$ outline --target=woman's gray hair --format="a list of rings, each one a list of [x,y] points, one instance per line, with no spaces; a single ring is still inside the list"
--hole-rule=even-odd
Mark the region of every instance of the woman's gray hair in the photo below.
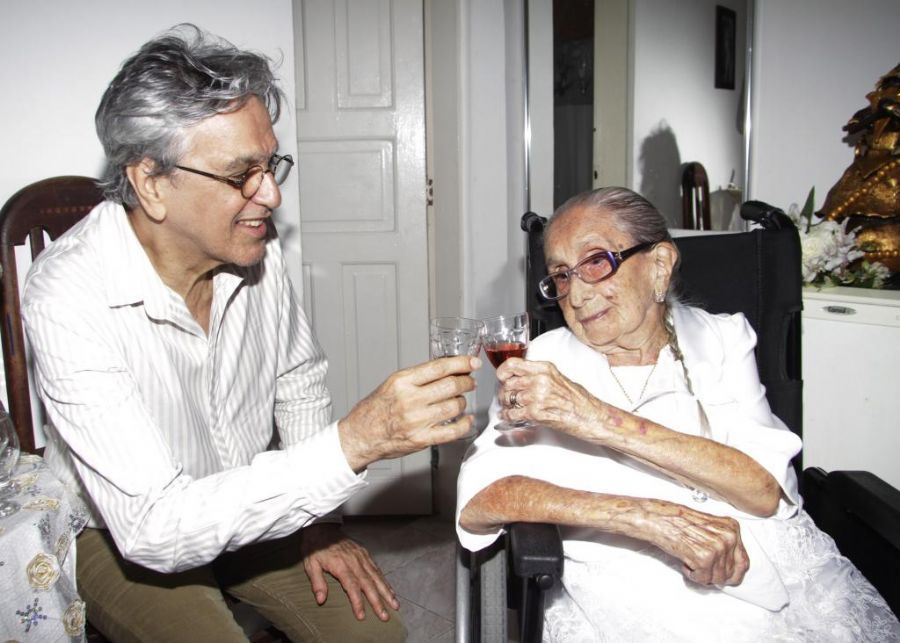
[[[629,236],[634,244],[664,240],[672,241],[665,218],[648,200],[632,190],[622,187],[607,187],[584,192],[569,199],[556,209],[547,224],[548,231],[558,217],[573,209],[586,209],[596,212],[598,216],[606,215],[608,222],[621,232]]]
[[[556,209],[550,218],[545,228],[545,239],[557,219],[571,210],[587,209],[610,224],[617,230],[630,238],[634,245],[647,242],[673,241],[665,218],[653,204],[641,195],[627,188],[621,187],[605,187],[581,193],[570,198]],[[671,303],[674,299],[677,291],[677,270],[680,260],[679,256],[674,267],[666,295],[667,303]]]
[[[106,90],[95,115],[96,129],[106,155],[107,165],[100,183],[106,198],[132,208],[139,203],[125,173],[126,168],[148,158],[154,163],[153,175],[161,175],[171,172],[183,152],[185,130],[212,116],[237,110],[253,96],[258,97],[266,107],[273,123],[278,120],[284,95],[278,86],[268,58],[260,54],[239,49],[227,41],[207,33],[190,24],[180,24],[142,46],[140,50],[125,62]]]

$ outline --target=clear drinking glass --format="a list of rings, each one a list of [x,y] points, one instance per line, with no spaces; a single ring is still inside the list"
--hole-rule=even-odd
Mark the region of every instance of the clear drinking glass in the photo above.
[[[0,403],[0,518],[13,514],[19,509],[19,504],[6,499],[17,493],[11,482],[11,477],[19,458],[20,450],[17,434],[11,419],[4,407]]]
[[[484,319],[484,336],[482,341],[485,352],[490,361],[496,369],[509,357],[524,357],[528,345],[530,330],[528,312],[511,315],[505,315]],[[535,427],[525,419],[513,422],[500,422],[494,427],[500,431],[529,431]]]
[[[430,327],[430,357],[435,358],[462,355],[477,356],[481,349],[481,342],[484,325],[481,321],[462,317],[439,317],[431,320]],[[460,419],[461,415],[443,423],[448,424]]]
[[[0,404],[0,489],[9,485],[11,475],[18,461],[20,451],[18,437],[11,419],[2,404]]]

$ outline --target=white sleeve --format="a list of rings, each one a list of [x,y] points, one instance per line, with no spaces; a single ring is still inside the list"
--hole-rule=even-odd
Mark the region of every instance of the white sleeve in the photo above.
[[[715,321],[710,330],[714,332],[722,348],[723,361],[720,381],[698,392],[711,425],[714,439],[743,452],[755,460],[777,480],[784,493],[777,514],[778,518],[794,515],[799,504],[796,475],[790,460],[801,450],[801,441],[770,409],[763,386],[760,382],[755,356],[756,336],[746,317],[739,315],[710,317]]]
[[[500,421],[499,415],[500,405],[495,395],[490,404],[488,425],[469,448],[463,461],[457,481],[457,498],[456,521],[457,533],[460,543],[469,551],[478,551],[492,544],[505,530],[500,529],[488,534],[468,532],[459,524],[460,512],[476,494],[502,478],[517,475],[527,475],[532,478],[546,479],[548,459],[543,446],[534,445],[511,447],[503,446],[497,443],[498,438],[503,439],[503,434],[493,427]],[[531,358],[535,344],[531,344],[528,355]]]

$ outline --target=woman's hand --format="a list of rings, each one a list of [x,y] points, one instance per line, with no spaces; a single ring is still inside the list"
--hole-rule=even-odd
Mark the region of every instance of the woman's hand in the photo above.
[[[656,500],[643,500],[639,505],[645,515],[638,529],[647,533],[641,537],[683,562],[682,572],[687,579],[702,585],[722,586],[740,584],[749,567],[749,559],[741,539],[739,522],[731,518],[716,516],[696,511],[685,506]]]
[[[503,406],[501,416],[508,421],[528,420],[583,439],[590,438],[596,442],[612,407],[594,397],[582,387],[563,376],[552,363],[510,358],[497,369],[497,377],[500,382],[498,398]]]

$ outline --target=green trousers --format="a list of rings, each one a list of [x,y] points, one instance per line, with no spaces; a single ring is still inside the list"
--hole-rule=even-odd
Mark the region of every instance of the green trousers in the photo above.
[[[207,642],[214,643],[247,642],[247,637],[234,619],[222,591],[252,606],[293,641],[325,642],[404,641],[406,633],[398,613],[392,612],[389,622],[382,622],[369,610],[363,622],[355,619],[348,599],[339,583],[326,574],[329,584],[327,601],[320,607],[316,602],[300,556],[299,533],[282,539],[258,543],[222,555],[210,564],[184,572],[162,574],[122,559],[108,531],[88,528],[77,539],[77,580],[79,593],[87,605],[87,618],[95,628],[115,643],[138,642]]]

